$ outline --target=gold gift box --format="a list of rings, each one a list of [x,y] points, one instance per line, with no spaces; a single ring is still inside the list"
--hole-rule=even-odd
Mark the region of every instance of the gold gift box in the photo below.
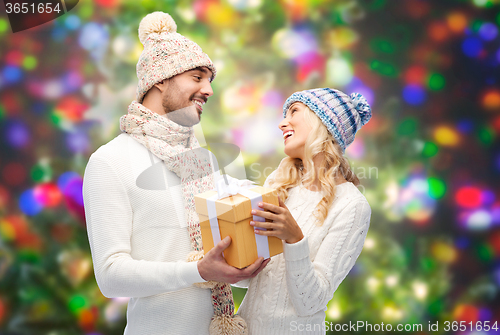
[[[230,245],[224,252],[224,256],[228,264],[238,268],[243,268],[255,262],[258,258],[257,248],[254,227],[248,223],[253,219],[251,212],[251,200],[243,195],[237,194],[216,200],[215,204],[221,238],[221,240],[230,235],[232,241]],[[214,247],[214,243],[210,226],[210,222],[208,216],[207,199],[218,193],[215,190],[195,195],[195,205],[200,221],[200,225],[204,250],[205,254]],[[274,189],[257,186],[248,190],[258,193],[262,195],[262,201],[268,203],[279,206],[277,194]],[[268,236],[269,251],[270,257],[283,252],[282,241],[278,237]]]

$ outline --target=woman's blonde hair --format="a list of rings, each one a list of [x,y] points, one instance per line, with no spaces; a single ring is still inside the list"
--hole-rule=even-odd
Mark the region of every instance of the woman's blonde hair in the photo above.
[[[336,189],[335,178],[339,173],[349,182],[352,182],[356,187],[360,184],[359,180],[355,174],[351,169],[348,161],[343,155],[341,147],[337,144],[332,136],[316,114],[306,106],[304,109],[304,121],[312,128],[305,142],[304,162],[298,158],[293,158],[287,157],[282,160],[272,181],[270,180],[269,186],[276,189],[280,198],[284,201],[289,197],[288,190],[302,183],[304,187],[309,188],[316,178],[316,171],[314,167],[313,158],[320,153],[324,153],[324,159],[319,163],[318,176],[324,196],[315,209],[314,214],[318,221],[318,225],[322,225],[328,214],[328,210],[335,198]]]

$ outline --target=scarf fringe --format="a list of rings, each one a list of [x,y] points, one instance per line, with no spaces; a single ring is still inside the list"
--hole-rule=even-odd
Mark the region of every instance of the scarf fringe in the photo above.
[[[225,315],[217,315],[212,318],[209,329],[209,335],[248,335],[248,328],[246,323],[243,318],[238,315],[229,316]]]

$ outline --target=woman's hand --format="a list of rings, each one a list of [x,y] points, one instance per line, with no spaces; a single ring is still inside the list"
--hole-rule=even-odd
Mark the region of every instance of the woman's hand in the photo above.
[[[256,210],[252,210],[252,215],[263,217],[263,218],[272,220],[274,222],[265,222],[251,221],[249,224],[257,228],[264,228],[268,230],[265,230],[254,229],[256,234],[266,236],[274,236],[279,238],[290,244],[296,243],[303,239],[303,233],[288,209],[278,196],[279,203],[279,207],[265,202],[259,203],[259,207],[265,211]]]

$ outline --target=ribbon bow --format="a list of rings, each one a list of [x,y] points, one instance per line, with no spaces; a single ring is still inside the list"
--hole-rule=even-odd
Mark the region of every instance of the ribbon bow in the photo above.
[[[247,179],[240,180],[232,177],[226,174],[222,176],[220,174],[217,178],[216,184],[217,196],[217,200],[233,195],[245,193],[244,190],[254,187],[255,182],[251,181]]]

